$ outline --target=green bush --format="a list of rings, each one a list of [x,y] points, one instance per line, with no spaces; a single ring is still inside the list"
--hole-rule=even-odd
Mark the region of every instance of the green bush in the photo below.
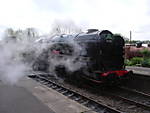
[[[125,64],[128,66],[132,66],[137,65],[142,63],[143,59],[144,58],[139,57],[135,57],[129,60],[125,60]]]
[[[145,67],[150,67],[150,51],[149,50],[145,48],[145,49],[140,52],[143,54],[143,61],[141,63],[142,66]]]
[[[141,63],[142,66],[145,67],[150,67],[150,58],[145,58]]]
[[[125,60],[125,65],[127,66],[131,66],[132,65],[130,60],[128,59]]]
[[[146,49],[141,50],[140,53],[143,54],[143,57],[135,57],[129,60],[130,59],[126,59],[125,61],[125,65],[130,66],[137,66],[150,67],[150,50],[149,50],[145,48]]]
[[[141,50],[140,52],[143,56],[145,58],[150,57],[150,51],[149,50],[145,48],[146,49]]]

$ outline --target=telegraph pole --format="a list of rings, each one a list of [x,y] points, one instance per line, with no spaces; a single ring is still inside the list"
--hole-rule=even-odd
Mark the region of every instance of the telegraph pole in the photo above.
[[[132,31],[130,31],[130,41],[129,39],[130,43],[131,45],[132,35]]]

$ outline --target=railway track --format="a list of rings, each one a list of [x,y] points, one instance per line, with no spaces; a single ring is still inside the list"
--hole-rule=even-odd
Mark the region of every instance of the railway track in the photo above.
[[[138,91],[143,92],[150,95],[150,76],[148,75],[144,75],[144,72],[143,72],[140,74],[134,73],[132,77],[132,80],[128,82],[125,86],[131,89],[136,89]]]
[[[132,104],[142,108],[150,111],[150,95],[134,90],[123,87],[117,87],[117,88],[109,90],[110,91],[107,91],[103,92],[107,95],[112,96],[110,97],[120,99],[130,104]]]
[[[122,87],[109,89],[110,90],[100,90],[100,94],[97,89],[95,89],[92,87],[87,90],[91,90],[96,90],[96,92],[94,91],[94,95],[89,93],[89,91],[82,91],[82,89],[78,90],[74,90],[77,88],[70,88],[70,86],[67,86],[60,84],[59,83],[56,79],[56,78],[46,73],[42,73],[37,75],[35,74],[31,75],[30,77],[31,77],[43,84],[48,86],[49,87],[56,90],[69,98],[70,98],[88,107],[94,111],[99,112],[105,111],[103,112],[106,113],[119,113],[123,112],[128,113],[133,113],[133,111],[136,113],[149,113],[150,109],[150,96],[146,94],[136,91]],[[111,100],[110,103],[106,101],[106,102],[104,101],[108,98]],[[124,105],[124,108],[118,107],[123,105],[120,104],[122,103],[126,105]],[[106,99],[102,100],[104,99],[100,98],[102,96],[106,97]],[[112,100],[113,105],[110,105],[110,104]],[[136,111],[136,109],[139,109],[140,107],[140,110]],[[87,94],[88,92],[88,96]],[[141,109],[142,107],[142,111]],[[112,110],[114,111],[111,111]]]
[[[51,80],[46,78],[46,77],[38,75],[30,75],[28,76],[43,84],[55,90],[71,99],[89,108],[93,111],[100,113],[123,113],[123,112],[118,110],[106,105],[99,102],[86,96],[85,95],[80,93],[81,92],[77,92],[69,88],[62,86],[62,85]]]

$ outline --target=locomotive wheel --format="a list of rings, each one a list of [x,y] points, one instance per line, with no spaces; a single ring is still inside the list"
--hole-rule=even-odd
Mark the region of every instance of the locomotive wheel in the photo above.
[[[56,65],[55,72],[56,73],[58,77],[65,78],[67,77],[67,73],[65,67],[61,65],[57,66]]]
[[[82,86],[85,85],[84,77],[83,79],[81,76],[82,75],[81,72],[77,71],[70,73],[68,77],[69,82],[72,82],[70,83],[77,85],[75,86],[82,88],[80,87],[84,87]]]
[[[32,66],[33,70],[36,71],[46,71],[48,69],[48,65],[46,63],[42,62],[35,62]]]
[[[39,66],[40,71],[46,71],[47,69],[47,65],[44,63],[40,63],[40,68]]]
[[[32,68],[34,71],[38,71],[39,69],[39,63],[35,62],[34,64],[33,62]]]

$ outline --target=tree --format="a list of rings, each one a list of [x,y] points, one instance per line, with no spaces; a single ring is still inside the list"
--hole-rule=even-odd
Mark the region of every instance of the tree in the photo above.
[[[40,36],[39,35],[36,29],[34,28],[28,28],[24,30],[23,33],[25,37],[24,38],[26,37],[28,41],[35,41],[36,38]]]
[[[52,28],[50,34],[53,35],[67,34],[78,33],[82,31],[81,29],[82,28],[78,26],[71,20],[63,21],[57,20],[56,19],[52,25]]]
[[[29,42],[35,41],[36,38],[40,36],[39,35],[36,29],[34,28],[28,28],[24,30],[19,29],[17,30],[16,31],[11,28],[9,28],[5,30],[5,39],[3,40],[11,41],[9,40],[18,41],[31,41]]]
[[[5,33],[4,39],[6,42],[11,41],[16,41],[16,36],[15,31],[11,28],[9,28],[5,30],[4,35]]]

